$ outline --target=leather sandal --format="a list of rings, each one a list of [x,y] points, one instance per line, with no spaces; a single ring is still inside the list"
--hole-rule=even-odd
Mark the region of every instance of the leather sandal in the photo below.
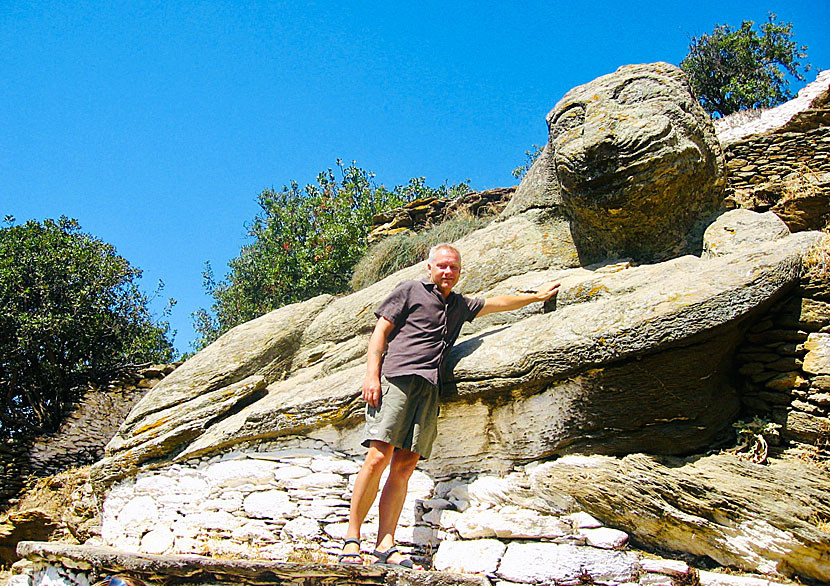
[[[400,553],[397,547],[394,546],[383,552],[376,549],[370,554],[378,559],[373,564],[375,565],[398,566],[410,569],[414,569],[414,564],[412,559],[405,557],[399,562],[389,562],[388,558],[395,553]]]
[[[363,565],[363,558],[359,550],[355,553],[341,553],[338,557],[338,563],[341,564]],[[349,544],[356,544],[360,549],[360,540],[355,538],[348,538],[344,540],[344,547]]]

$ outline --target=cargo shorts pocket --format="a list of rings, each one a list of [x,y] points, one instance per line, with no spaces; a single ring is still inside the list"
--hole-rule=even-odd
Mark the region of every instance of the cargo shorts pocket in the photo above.
[[[388,381],[384,378],[381,379],[381,392],[377,406],[372,406],[368,403],[366,403],[366,416],[367,420],[380,420],[380,413],[385,397],[388,396],[390,385]]]

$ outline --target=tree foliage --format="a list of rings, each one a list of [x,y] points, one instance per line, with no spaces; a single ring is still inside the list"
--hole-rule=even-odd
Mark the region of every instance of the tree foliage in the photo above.
[[[530,169],[541,154],[544,147],[544,145],[533,144],[531,150],[525,150],[525,159],[522,165],[516,167],[511,173],[514,178],[521,180]]]
[[[91,381],[101,382],[117,368],[132,362],[168,361],[174,357],[166,322],[155,323],[147,307],[148,300],[135,283],[142,273],[117,254],[112,246],[81,232],[77,221],[64,218],[16,225],[7,216],[7,225],[0,230],[0,396],[4,405],[0,418],[0,438],[55,431],[69,406],[78,399],[84,383]]]
[[[692,89],[706,111],[712,115],[723,116],[745,109],[774,106],[789,100],[793,97],[789,89],[789,76],[798,80],[804,80],[802,73],[810,69],[809,62],[802,67],[800,60],[807,57],[807,46],[799,46],[793,39],[792,23],[777,23],[775,14],[769,13],[768,21],[755,30],[753,21],[743,21],[740,28],[734,30],[728,25],[716,25],[712,33],[691,38],[688,54],[679,65],[689,76]]]
[[[229,264],[230,272],[224,280],[217,282],[208,263],[203,274],[206,291],[215,299],[210,311],[202,309],[194,313],[195,328],[200,337],[194,345],[199,350],[233,327],[279,307],[325,293],[336,294],[347,291],[354,266],[367,250],[367,239],[374,215],[424,197],[449,197],[466,192],[470,187],[465,183],[434,188],[427,186],[423,177],[413,178],[407,183],[391,190],[374,184],[374,174],[356,166],[354,161],[347,167],[338,159],[336,172],[331,169],[319,173],[316,183],[301,188],[294,180],[280,191],[266,189],[257,197],[261,210],[247,230],[250,241]]]

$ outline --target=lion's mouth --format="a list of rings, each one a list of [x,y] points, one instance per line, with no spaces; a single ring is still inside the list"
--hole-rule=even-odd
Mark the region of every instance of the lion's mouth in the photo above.
[[[701,149],[690,141],[671,140],[672,127],[666,124],[659,132],[640,137],[635,141],[605,140],[580,148],[556,150],[554,154],[555,170],[564,194],[585,204],[613,207],[618,199],[621,205],[630,201],[651,184],[658,184],[670,179],[689,174],[700,164]]]

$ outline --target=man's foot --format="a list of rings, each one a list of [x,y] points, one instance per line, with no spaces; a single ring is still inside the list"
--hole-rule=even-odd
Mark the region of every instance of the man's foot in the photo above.
[[[414,563],[411,559],[402,555],[397,548],[394,546],[383,552],[376,549],[370,554],[378,559],[373,563],[376,565],[381,565],[398,566],[410,569],[419,570],[423,570],[423,567]]]
[[[363,565],[363,560],[362,556],[360,553],[360,540],[355,538],[348,538],[344,540],[344,544],[342,552],[338,557],[338,563],[343,564],[348,564]]]

